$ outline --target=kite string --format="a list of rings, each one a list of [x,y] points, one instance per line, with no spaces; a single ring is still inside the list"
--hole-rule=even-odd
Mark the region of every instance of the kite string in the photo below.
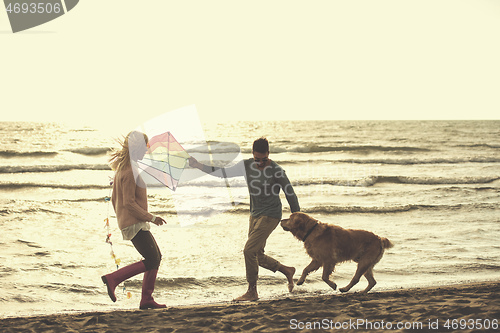
[[[175,191],[175,187],[173,183],[173,178],[171,169],[170,156],[170,138],[171,134],[172,133],[168,132],[167,149],[167,160],[169,168],[169,174],[171,177],[172,186],[174,189]]]
[[[113,244],[111,240],[111,236],[112,236],[109,222],[110,214],[111,197],[112,193],[113,179],[109,176],[110,180],[109,183],[111,187],[110,188],[109,193],[107,197],[105,197],[105,202],[107,202],[107,217],[104,219],[106,231],[107,231],[106,241],[110,246],[111,250],[110,254],[113,259],[116,266],[116,268],[118,271],[121,261],[116,255],[113,248]],[[131,299],[131,294],[129,291],[127,294],[127,298]],[[123,285],[123,293],[127,292],[126,291],[125,285]]]

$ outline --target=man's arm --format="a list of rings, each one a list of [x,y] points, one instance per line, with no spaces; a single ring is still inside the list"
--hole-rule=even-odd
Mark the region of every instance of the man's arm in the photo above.
[[[241,176],[245,176],[245,168],[243,160],[232,166],[228,168],[219,168],[205,165],[199,162],[195,158],[191,157],[189,159],[189,164],[191,167],[199,169],[203,172],[219,178],[232,178]]]
[[[298,199],[290,182],[284,170],[282,168],[280,171],[279,177],[277,177],[277,180],[279,184],[280,184],[283,191],[284,192],[292,213],[301,211],[300,210],[300,208],[299,204]]]

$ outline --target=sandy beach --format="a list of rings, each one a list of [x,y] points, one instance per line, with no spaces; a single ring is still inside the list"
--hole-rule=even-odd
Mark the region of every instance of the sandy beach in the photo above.
[[[351,293],[309,297],[291,295],[283,299],[258,301],[247,303],[228,303],[192,306],[170,307],[164,310],[96,312],[29,317],[11,318],[0,320],[0,331],[5,332],[212,332],[227,331],[231,332],[248,331],[274,332],[309,331],[341,331],[346,332],[380,330],[390,330],[395,332],[414,331],[466,331],[489,332],[500,331],[498,327],[500,318],[500,282],[485,282],[480,283],[377,292],[367,294]]]

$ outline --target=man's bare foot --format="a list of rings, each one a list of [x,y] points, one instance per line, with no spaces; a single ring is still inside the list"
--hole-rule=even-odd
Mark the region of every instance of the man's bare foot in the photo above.
[[[281,264],[279,270],[281,272],[285,275],[288,281],[288,288],[289,292],[292,292],[294,287],[294,284],[293,277],[295,273],[296,269],[293,267],[291,267],[285,266]]]
[[[243,295],[234,299],[233,301],[236,302],[253,301],[258,300],[258,295],[256,292],[252,292],[248,291]]]
[[[246,293],[241,296],[234,299],[233,301],[235,302],[254,301],[259,299],[257,291],[256,285],[249,285],[249,287]]]

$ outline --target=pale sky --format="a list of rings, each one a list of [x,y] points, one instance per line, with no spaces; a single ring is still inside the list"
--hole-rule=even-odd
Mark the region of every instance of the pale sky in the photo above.
[[[1,68],[0,77],[1,120],[72,120],[98,127],[131,128],[160,114],[189,105],[195,104],[202,121],[311,119],[500,119],[500,0],[462,0],[323,1],[264,0],[242,1],[230,0],[166,1],[82,0],[72,11],[57,19],[24,32],[12,34],[5,10],[0,12]]]

